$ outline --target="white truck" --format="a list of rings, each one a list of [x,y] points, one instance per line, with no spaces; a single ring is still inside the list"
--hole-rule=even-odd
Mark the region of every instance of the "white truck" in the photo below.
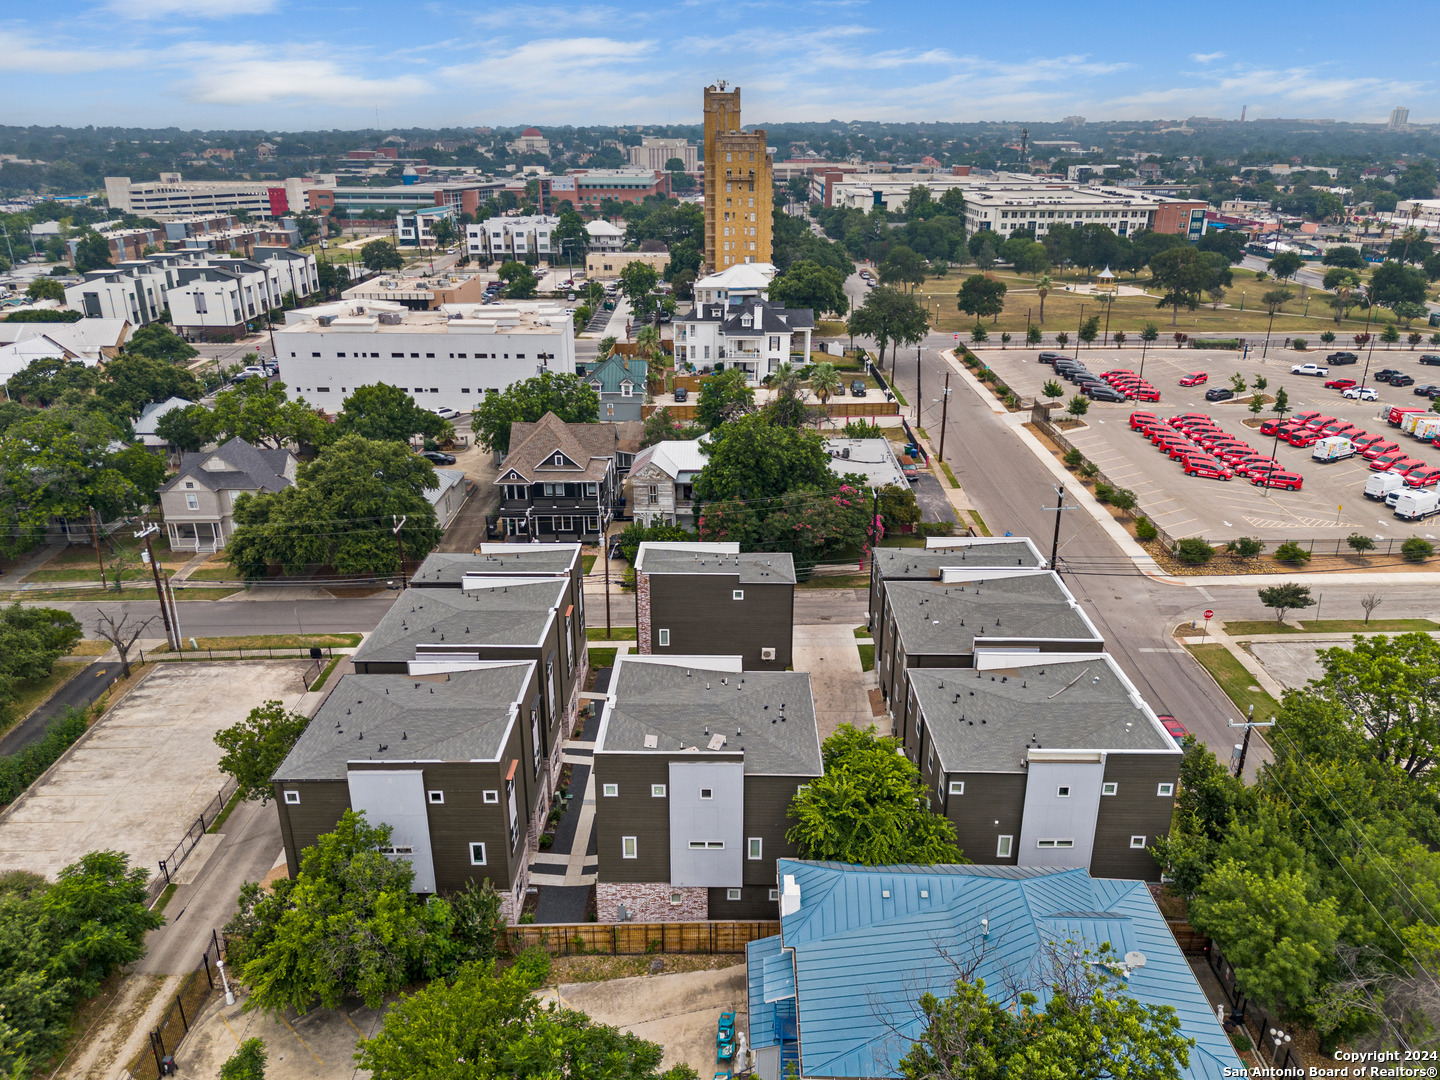
[[[1352,442],[1347,438],[1340,436],[1329,436],[1316,441],[1312,449],[1312,459],[1321,462],[1331,462],[1345,459],[1354,456],[1355,452]]]
[[[1291,374],[1310,376],[1327,377],[1329,371],[1328,367],[1313,363],[1305,363],[1301,364],[1293,365],[1290,370]]]
[[[1378,501],[1385,501],[1388,495],[1395,492],[1404,490],[1404,480],[1402,475],[1394,472],[1387,471],[1372,474],[1367,480],[1364,491],[1365,497]]]
[[[1430,489],[1426,490],[1414,490],[1403,493],[1396,502],[1394,512],[1396,517],[1406,520],[1419,520],[1440,512],[1440,490]]]
[[[1415,422],[1409,428],[1408,433],[1418,440],[1425,442],[1431,442],[1440,432],[1440,414],[1414,414]],[[1405,422],[1409,423],[1410,417],[1407,417]]]

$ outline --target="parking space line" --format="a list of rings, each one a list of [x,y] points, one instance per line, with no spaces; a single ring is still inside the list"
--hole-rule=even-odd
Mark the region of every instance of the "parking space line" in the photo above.
[[[324,1062],[309,1046],[289,1022],[284,1017],[277,1014],[277,1018],[286,1026],[301,1044],[311,1055],[317,1063],[323,1066]]]

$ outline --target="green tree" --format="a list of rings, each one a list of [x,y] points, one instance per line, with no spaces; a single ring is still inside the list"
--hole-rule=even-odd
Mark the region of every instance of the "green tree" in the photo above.
[[[668,408],[662,406],[654,410],[644,421],[642,448],[648,447],[662,441],[695,439],[704,434],[704,428],[698,425],[680,421],[675,419]]]
[[[300,465],[294,486],[275,492],[240,495],[233,507],[237,527],[226,552],[231,565],[247,579],[263,577],[271,564],[280,564],[288,575],[296,576],[313,566],[330,566],[341,574],[390,574],[400,569],[399,542],[412,562],[422,559],[439,543],[442,532],[425,491],[439,486],[432,465],[400,443],[367,439],[350,433],[325,447],[314,461]],[[394,530],[402,517],[398,537]]]
[[[1342,724],[1358,736],[1363,735],[1377,762],[1392,764],[1413,777],[1426,774],[1440,756],[1440,644],[1423,632],[1393,636],[1355,637],[1351,648],[1326,648],[1317,655],[1324,673],[1315,688],[1331,701],[1341,705]]]
[[[1036,290],[1039,300],[1039,322],[1043,327],[1044,321],[1044,307],[1047,296],[1053,289],[1053,282],[1049,274],[1042,274],[1037,281]]]
[[[341,414],[332,426],[333,435],[355,434],[371,439],[408,443],[416,435],[434,439],[441,439],[453,433],[453,426],[434,413],[417,405],[412,397],[403,390],[383,383],[359,386],[343,401]]]
[[[37,683],[51,675],[55,661],[67,654],[82,637],[83,632],[77,620],[67,612],[50,608],[23,608],[16,602],[0,611],[0,667],[0,715],[11,717],[18,700],[21,683]]]
[[[702,381],[697,402],[696,417],[701,426],[708,431],[713,431],[722,424],[732,421],[753,411],[754,405],[754,389],[748,385],[744,370],[733,368],[704,377]]]
[[[1192,311],[1198,307],[1200,295],[1212,288],[1230,283],[1231,272],[1225,256],[1214,252],[1201,252],[1188,246],[1167,248],[1151,258],[1149,263],[1156,286],[1161,289],[1162,295],[1156,306],[1172,308],[1172,327],[1175,323],[1181,305]]]
[[[626,560],[633,563],[640,543],[655,541],[675,541],[684,542],[693,541],[698,537],[695,532],[657,519],[649,524],[641,522],[631,522],[620,534],[618,538],[621,552]]]
[[[236,1052],[221,1065],[220,1080],[264,1080],[267,1057],[264,1041],[259,1038],[250,1038],[242,1042]]]
[[[199,355],[197,350],[162,322],[153,322],[135,331],[125,346],[125,353],[131,355],[141,355],[172,364],[185,363]]]
[[[844,290],[845,277],[840,270],[806,260],[791,264],[787,270],[772,281],[770,289],[770,299],[789,308],[810,309],[818,316],[828,313],[847,314],[849,302]]]
[[[1423,271],[1407,267],[1394,260],[1387,260],[1373,271],[1370,282],[1370,295],[1373,302],[1392,309],[1398,303],[1424,303],[1429,283]]]
[[[400,270],[404,265],[404,260],[392,242],[387,239],[377,239],[364,244],[361,249],[361,260],[366,269],[374,273],[390,270]]]
[[[500,394],[488,394],[472,412],[472,425],[478,441],[502,457],[509,452],[511,426],[518,422],[535,422],[551,411],[561,420],[568,423],[592,423],[597,421],[599,402],[597,393],[587,382],[575,375],[546,371],[534,377],[513,384]]]
[[[1304,265],[1304,260],[1299,254],[1292,252],[1280,252],[1267,262],[1267,270],[1278,280],[1284,280],[1294,276]]]
[[[1027,328],[1026,337],[1027,344],[1032,345],[1040,345],[1043,335],[1039,326],[1032,325]]]
[[[454,222],[449,217],[442,217],[431,224],[430,231],[437,247],[442,248],[448,247],[457,241],[461,235]]]
[[[250,801],[259,800],[263,806],[272,796],[271,778],[307,727],[310,719],[302,714],[287,711],[281,701],[268,701],[253,709],[244,720],[215,734],[214,741],[224,752],[218,764],[221,770],[237,781],[237,793],[242,800]]]
[[[795,822],[786,839],[798,845],[802,858],[869,865],[956,863],[966,861],[956,846],[954,824],[930,809],[930,796],[917,768],[902,752],[897,739],[878,736],[873,727],[863,730],[844,723],[822,745],[824,775],[811,781],[793,798],[788,816]]]
[[[1069,415],[1077,419],[1085,415],[1088,411],[1090,403],[1089,399],[1082,395],[1073,395],[1068,403],[1066,410]]]
[[[65,299],[64,286],[56,279],[49,277],[37,277],[30,283],[25,292],[26,298],[32,301],[52,300],[63,303]]]
[[[1331,290],[1333,295],[1327,300],[1335,312],[1335,320],[1337,325],[1343,320],[1354,302],[1352,296],[1362,283],[1362,277],[1356,270],[1341,266],[1337,266],[1326,272],[1323,282],[1325,288]]]
[[[1381,331],[1379,336],[1381,341],[1387,344],[1393,344],[1399,341],[1400,337],[1399,331],[1394,324],[1386,324]]]
[[[498,269],[497,274],[501,281],[505,282],[504,295],[507,299],[529,299],[534,297],[538,286],[539,280],[532,268],[523,262],[509,260],[502,263]]]
[[[1290,610],[1298,610],[1313,606],[1315,602],[1311,596],[1309,587],[1295,582],[1286,582],[1258,590],[1260,600],[1263,605],[1276,610],[1278,624],[1283,622],[1286,612]]]
[[[212,438],[222,443],[236,436],[254,445],[280,449],[288,443],[319,444],[327,426],[317,412],[302,399],[289,400],[284,382],[253,379],[217,394],[210,419]]]
[[[617,287],[628,301],[636,320],[642,322],[647,321],[654,309],[653,291],[659,281],[659,275],[653,266],[641,261],[631,261],[621,270]]]
[[[928,266],[926,259],[906,244],[896,244],[889,251],[877,269],[881,282],[887,285],[909,286],[908,291],[913,292],[914,287],[924,282]]]
[[[1077,336],[1079,340],[1088,346],[1099,336],[1100,328],[1100,320],[1098,316],[1093,316],[1088,319],[1084,320],[1077,329]]]
[[[700,449],[708,461],[694,481],[695,499],[701,503],[737,498],[754,501],[773,499],[795,488],[829,489],[838,482],[830,470],[830,458],[822,438],[813,431],[775,426],[761,413],[752,413],[717,427]]]
[[[1063,386],[1057,380],[1052,379],[1045,381],[1042,391],[1047,397],[1056,398],[1063,396],[1064,392]]]
[[[176,450],[187,452],[196,452],[213,440],[215,429],[211,410],[202,405],[197,404],[181,408],[173,409],[160,417],[156,424],[156,434]]]
[[[77,273],[83,274],[94,270],[113,268],[108,241],[92,229],[86,229],[80,238],[74,252],[74,267]]]
[[[1004,299],[1008,289],[1005,283],[982,274],[976,274],[966,278],[957,293],[957,306],[960,311],[975,316],[977,320],[986,316],[993,316],[998,319],[998,314],[1004,311]]]
[[[869,337],[875,340],[878,353],[878,366],[883,370],[886,350],[891,345],[898,347],[915,344],[922,340],[929,329],[929,319],[924,309],[915,298],[887,286],[880,286],[869,291],[864,303],[850,314],[848,321],[848,332],[854,337]]]
[[[1049,253],[1043,244],[1031,239],[1016,247],[1011,256],[1012,265],[1018,273],[1034,276],[1043,274],[1050,266]]]
[[[1339,245],[1330,248],[1322,255],[1321,262],[1324,266],[1345,268],[1355,270],[1363,270],[1366,266],[1366,262],[1359,248],[1353,246]]]
[[[842,386],[840,373],[833,363],[825,362],[820,362],[813,367],[810,382],[810,388],[823,407],[828,407],[828,402]]]
[[[185,368],[142,354],[126,354],[109,361],[104,372],[104,383],[99,390],[99,396],[109,405],[116,415],[132,421],[138,417],[148,403],[165,401],[174,396],[196,402],[204,391],[195,376]]]
[[[44,358],[31,361],[21,370],[7,380],[6,393],[11,400],[23,401],[44,407],[48,407],[63,399],[73,404],[81,404],[87,396],[101,385],[101,376],[97,368],[86,366],[82,361],[59,358]]]

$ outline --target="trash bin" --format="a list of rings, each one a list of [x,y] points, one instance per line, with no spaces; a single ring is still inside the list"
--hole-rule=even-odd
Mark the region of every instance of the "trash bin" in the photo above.
[[[171,1076],[176,1075],[177,1071],[173,1055],[167,1054],[161,1059],[160,1072],[160,1076]]]

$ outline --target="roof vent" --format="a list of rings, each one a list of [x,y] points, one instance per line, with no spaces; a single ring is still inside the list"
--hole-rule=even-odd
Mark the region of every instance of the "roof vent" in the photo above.
[[[647,749],[658,749],[658,736],[654,734],[648,734],[644,736],[644,747]]]

